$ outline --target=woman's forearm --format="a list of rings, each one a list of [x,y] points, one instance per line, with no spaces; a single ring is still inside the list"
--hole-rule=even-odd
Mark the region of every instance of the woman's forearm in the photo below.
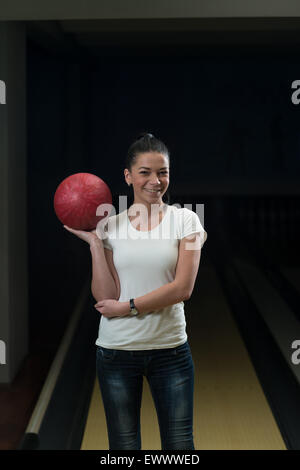
[[[117,299],[117,288],[106,261],[102,240],[91,243],[90,248],[92,259],[92,273],[91,290],[92,294],[96,301],[99,301],[105,299]]]
[[[176,281],[172,281],[148,293],[143,296],[138,297],[134,299],[135,306],[139,313],[151,313],[156,310],[178,303],[189,298],[182,290]]]

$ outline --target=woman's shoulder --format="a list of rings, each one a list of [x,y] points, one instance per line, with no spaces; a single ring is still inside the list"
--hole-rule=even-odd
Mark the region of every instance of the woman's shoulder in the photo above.
[[[189,217],[194,216],[192,215],[196,213],[193,210],[187,207],[182,207],[175,204],[171,206],[169,206],[169,207],[174,214],[182,218]]]

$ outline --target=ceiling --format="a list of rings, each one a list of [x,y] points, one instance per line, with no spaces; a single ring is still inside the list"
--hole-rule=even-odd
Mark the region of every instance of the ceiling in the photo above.
[[[57,54],[76,53],[76,51],[87,52],[92,55],[102,54],[110,54],[121,50],[133,53],[148,52],[162,53],[166,52],[176,54],[178,50],[198,51],[205,52],[215,48],[222,49],[226,48],[261,51],[266,49],[276,51],[290,52],[300,49],[300,18],[200,18],[180,19],[113,19],[91,20],[33,21],[26,22],[29,38],[36,43]]]

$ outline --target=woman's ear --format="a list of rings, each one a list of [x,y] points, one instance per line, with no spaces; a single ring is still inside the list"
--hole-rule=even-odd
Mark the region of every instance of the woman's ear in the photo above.
[[[125,169],[124,172],[125,180],[128,185],[129,187],[131,183],[129,180],[130,180],[130,175],[128,169]]]

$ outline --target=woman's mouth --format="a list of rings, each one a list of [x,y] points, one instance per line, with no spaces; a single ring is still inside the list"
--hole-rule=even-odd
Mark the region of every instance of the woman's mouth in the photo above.
[[[145,188],[143,189],[147,191],[147,192],[154,193],[154,194],[157,193],[161,191],[161,189],[155,190],[153,190]]]

